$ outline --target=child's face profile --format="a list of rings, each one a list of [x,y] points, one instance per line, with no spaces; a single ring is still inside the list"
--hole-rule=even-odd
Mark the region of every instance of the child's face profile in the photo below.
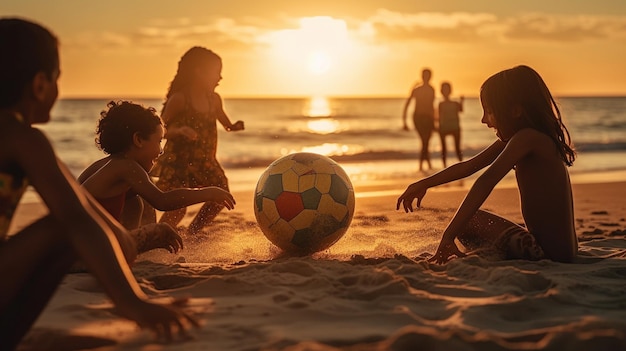
[[[498,128],[498,127],[495,116],[492,110],[485,105],[484,102],[481,101],[483,109],[483,115],[481,119],[481,123],[485,124],[487,127],[495,129],[496,135],[500,140],[505,141],[502,136]]]
[[[208,64],[202,69],[201,76],[202,77],[205,85],[208,89],[212,91],[218,86],[220,81],[222,78],[221,74],[222,72],[222,66],[221,62],[217,63],[213,62]]]
[[[42,71],[37,74],[34,79],[34,86],[37,103],[36,109],[29,122],[32,124],[43,123],[47,123],[50,119],[50,112],[58,96],[58,81],[60,74],[59,68],[57,68],[49,75]]]
[[[142,139],[142,146],[136,156],[135,160],[148,172],[151,170],[156,162],[157,158],[161,155],[163,150],[161,146],[164,135],[164,129],[162,125],[157,125],[154,132],[146,139]]]

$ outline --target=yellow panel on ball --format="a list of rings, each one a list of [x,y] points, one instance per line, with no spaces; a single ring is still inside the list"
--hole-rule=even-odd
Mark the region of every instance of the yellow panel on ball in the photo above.
[[[338,203],[328,194],[323,194],[320,200],[320,205],[319,203],[318,211],[321,213],[332,215],[336,220],[341,221],[345,216],[348,211],[348,209],[345,205]]]
[[[317,215],[317,211],[315,210],[305,209],[288,223],[296,230],[305,228],[311,225]]]
[[[315,182],[317,177],[317,175],[313,174],[307,174],[305,175],[301,175],[298,180],[299,184],[298,187],[298,191],[301,192],[312,188],[315,186]]]
[[[318,174],[316,178],[316,183],[315,185],[318,190],[322,193],[326,193],[330,190],[331,184],[331,175],[329,174]]]
[[[289,170],[285,170],[282,174],[282,181],[283,189],[284,191],[293,192],[298,192],[299,180],[299,176],[295,173],[293,169],[287,169]]]
[[[295,163],[296,162],[290,159],[291,158],[287,158],[277,164],[275,160],[275,162],[271,164],[268,168],[269,172],[267,172],[271,175],[272,174],[279,174],[284,172],[292,167]]]

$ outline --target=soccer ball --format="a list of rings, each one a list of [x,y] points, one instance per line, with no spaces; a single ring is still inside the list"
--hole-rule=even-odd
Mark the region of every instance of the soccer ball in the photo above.
[[[313,153],[295,153],[283,157],[273,162],[261,175],[256,186],[254,202],[254,212],[258,223],[265,236],[274,244],[286,252],[301,254],[309,254],[323,250],[334,244],[345,234],[353,217],[355,201],[354,191],[348,176],[338,163],[325,156]]]

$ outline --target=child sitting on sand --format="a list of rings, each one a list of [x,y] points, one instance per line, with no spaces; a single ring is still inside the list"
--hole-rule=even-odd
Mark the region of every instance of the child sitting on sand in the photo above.
[[[562,120],[560,112],[548,88],[538,73],[528,66],[519,66],[494,74],[482,84],[480,97],[484,112],[481,122],[494,129],[499,139],[473,158],[453,165],[439,172],[410,185],[397,200],[397,210],[402,204],[406,212],[413,211],[413,200],[417,199],[418,208],[429,188],[466,177],[484,168],[488,168],[477,179],[446,229],[436,252],[430,260],[442,264],[454,256],[461,257],[467,255],[457,247],[456,238],[469,250],[481,249],[496,250],[500,258],[538,260],[544,258],[562,262],[571,262],[577,254],[578,243],[575,230],[572,194],[567,166],[571,166],[575,158],[575,152],[571,146],[569,133]],[[498,182],[513,168],[516,174],[525,228],[495,214],[479,209]]]
[[[36,23],[14,18],[0,18],[0,138],[0,277],[2,284],[0,291],[0,348],[7,350],[15,349],[45,307],[68,270],[77,259],[81,260],[100,283],[115,305],[118,314],[137,322],[139,326],[153,330],[158,336],[171,340],[174,330],[184,335],[186,321],[198,325],[195,321],[178,308],[183,299],[167,305],[150,302],[137,283],[127,263],[135,258],[136,252],[126,230],[103,210],[96,201],[79,186],[65,165],[58,160],[49,141],[42,132],[32,125],[47,123],[50,118],[50,111],[58,96],[57,82],[60,72],[57,37]],[[37,191],[48,209],[48,214],[8,236],[9,226],[21,197],[29,184]]]
[[[167,211],[206,201],[212,201],[231,210],[236,202],[231,194],[225,190],[215,186],[200,188],[178,188],[163,192],[153,183],[148,173],[152,168],[156,160],[162,152],[161,144],[164,133],[162,121],[153,108],[148,108],[126,101],[116,102],[110,101],[107,106],[109,111],[103,111],[96,130],[96,142],[99,148],[110,156],[97,161],[87,168],[78,178],[79,183],[91,194],[119,221],[124,213],[124,224],[128,229],[137,228],[141,222],[142,208],[142,199],[158,210]],[[143,238],[158,235],[167,240],[166,233],[175,233],[168,223],[153,223],[140,227],[138,242],[158,241],[158,238]],[[126,212],[125,201],[133,201],[133,205]],[[175,243],[170,242],[172,248],[176,250]]]

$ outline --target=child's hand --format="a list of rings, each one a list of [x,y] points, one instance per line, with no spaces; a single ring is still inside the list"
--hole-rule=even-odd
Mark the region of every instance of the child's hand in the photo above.
[[[167,249],[171,253],[175,253],[183,248],[183,241],[177,231],[168,224],[164,223],[153,223],[142,226],[129,234],[134,238],[137,247],[137,251],[140,253],[159,248]]]
[[[397,203],[396,210],[400,209],[400,205],[402,202],[405,212],[413,212],[413,208],[412,204],[414,199],[417,199],[417,208],[421,207],[421,202],[424,197],[426,193],[427,188],[421,185],[419,181],[410,185],[400,197],[398,198]]]
[[[447,262],[453,256],[460,257],[464,257],[467,255],[460,251],[453,240],[446,240],[442,239],[435,255],[428,260],[430,262],[434,262],[438,264],[442,264]]]
[[[142,328],[146,328],[152,330],[156,335],[158,339],[167,342],[172,342],[175,331],[181,339],[187,339],[189,336],[186,330],[191,326],[198,328],[200,325],[196,320],[180,309],[182,305],[186,304],[187,299],[178,299],[168,304],[161,304],[139,299],[139,303],[133,303],[126,307],[116,306],[119,314],[136,322]]]
[[[225,190],[221,188],[217,187],[208,188],[210,200],[221,204],[230,210],[234,209],[234,206],[236,203],[232,194]]]
[[[196,131],[192,128],[188,126],[184,126],[179,128],[175,131],[187,139],[193,141],[197,139],[198,135]]]
[[[228,132],[229,131],[237,131],[244,130],[244,122],[242,121],[237,121],[229,127],[226,128]]]

